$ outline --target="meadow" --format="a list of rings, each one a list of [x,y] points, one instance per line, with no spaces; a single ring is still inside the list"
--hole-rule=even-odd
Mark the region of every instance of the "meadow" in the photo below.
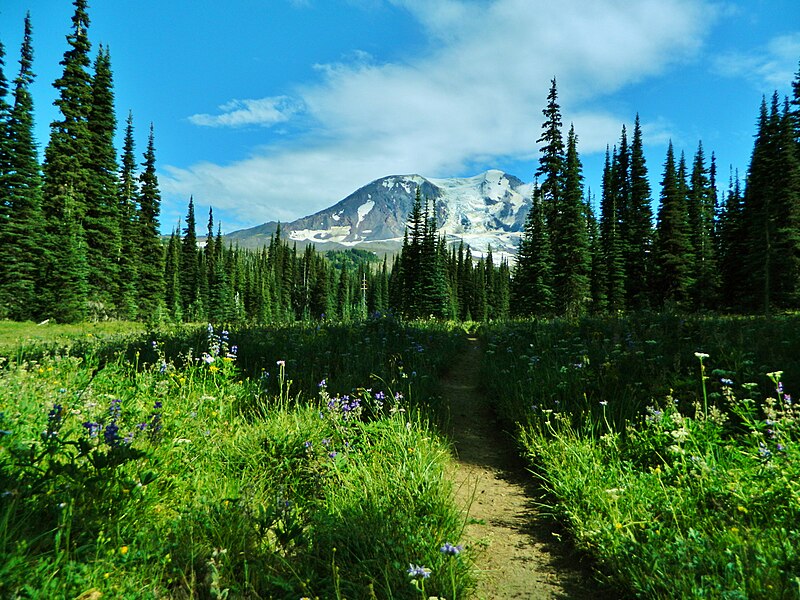
[[[790,394],[800,388],[800,318],[793,316],[759,318],[646,315],[625,318],[510,322],[471,326],[435,322],[405,323],[386,317],[350,324],[303,324],[230,330],[198,325],[150,331],[122,324],[66,330],[0,322],[0,598],[107,598],[469,598],[474,590],[476,553],[459,543],[466,521],[447,474],[453,459],[447,432],[448,408],[439,400],[438,377],[464,353],[467,329],[482,338],[484,392],[516,439],[542,489],[541,514],[560,522],[574,546],[589,557],[599,580],[622,598],[800,598],[800,409]]]
[[[542,507],[567,527],[575,544],[594,558],[599,576],[622,592],[643,598],[800,598],[800,408],[790,394],[800,386],[800,342],[798,317],[752,318],[691,318],[665,315],[601,320],[531,322],[491,327],[488,336],[484,381],[518,439],[547,495]]]
[[[389,318],[326,328],[304,325],[227,332],[209,327],[110,334],[97,343],[98,333],[76,332],[77,340],[44,339],[5,350],[0,380],[0,596],[11,598],[141,597],[162,598],[375,598],[462,597],[472,584],[468,558],[458,544],[464,521],[444,474],[451,459],[449,446],[435,425],[435,407],[428,402],[439,370],[451,360],[464,339],[447,326],[402,326]]]

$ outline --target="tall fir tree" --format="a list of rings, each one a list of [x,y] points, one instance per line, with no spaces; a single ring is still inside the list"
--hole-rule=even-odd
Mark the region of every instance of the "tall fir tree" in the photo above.
[[[204,316],[199,314],[198,303],[202,303],[199,293],[200,285],[199,256],[196,232],[196,221],[193,197],[190,197],[181,246],[180,278],[181,298],[184,313],[194,320],[201,320]]]
[[[661,200],[659,209],[654,252],[654,260],[656,268],[657,285],[654,291],[663,301],[668,308],[688,308],[691,288],[693,283],[692,274],[693,260],[686,207],[685,161],[681,159],[681,167],[676,168],[673,145],[669,143],[662,181]]]
[[[52,84],[59,93],[55,103],[59,110],[61,118],[51,123],[50,140],[45,150],[43,194],[43,214],[46,230],[43,240],[46,272],[43,279],[45,287],[42,294],[45,312],[58,316],[62,320],[75,321],[85,319],[88,296],[86,249],[82,224],[86,210],[86,195],[90,177],[90,162],[91,140],[88,122],[92,99],[91,77],[88,71],[91,61],[89,55],[91,47],[88,37],[89,20],[86,0],[75,0],[71,34],[67,36],[68,48],[61,63],[64,74]]]
[[[576,317],[585,313],[590,300],[590,280],[591,262],[585,210],[583,202],[583,182],[582,167],[577,149],[577,136],[572,126],[568,134],[564,190],[559,219],[560,245],[561,251],[555,258],[554,289],[557,301],[557,312],[568,317]]]
[[[140,176],[138,233],[140,254],[139,273],[139,307],[144,318],[160,320],[163,306],[164,283],[163,279],[164,259],[164,249],[160,239],[159,224],[160,206],[161,200],[155,164],[154,131],[151,123],[147,147],[144,157],[143,170]]]
[[[800,305],[800,147],[796,142],[796,132],[788,97],[784,102],[778,121],[776,140],[775,189],[776,195],[774,199],[776,220],[775,268],[776,274],[774,281],[774,301],[776,308],[783,310],[796,310]]]
[[[181,295],[181,244],[179,236],[174,229],[170,236],[165,255],[164,278],[164,302],[167,312],[174,322],[180,322],[184,317]],[[180,228],[180,224],[178,224],[178,231]]]
[[[41,285],[42,244],[43,230],[41,207],[41,176],[36,143],[34,136],[34,109],[30,86],[34,80],[31,15],[27,13],[24,24],[24,35],[20,55],[20,70],[13,84],[13,105],[8,123],[9,169],[0,184],[0,195],[5,194],[3,201],[8,210],[4,223],[0,227],[0,316],[22,321],[37,318],[41,309],[38,290]]]
[[[745,280],[742,264],[743,259],[746,255],[745,233],[743,229],[742,213],[743,209],[743,193],[741,187],[739,173],[731,171],[729,185],[718,219],[717,248],[718,261],[720,272],[720,306],[729,310],[741,310],[743,306],[742,299],[743,280]]]
[[[606,279],[606,266],[602,251],[599,224],[593,208],[594,201],[590,190],[585,201],[585,206],[590,255],[591,259],[590,272],[590,283],[591,313],[596,314],[604,314],[607,310],[607,301],[605,285]]]
[[[623,243],[624,253],[626,296],[627,306],[635,310],[646,308],[649,303],[649,293],[651,274],[651,265],[653,226],[653,220],[651,192],[643,146],[639,115],[636,114],[633,137],[631,145],[630,172],[630,195],[626,215],[625,238]]]
[[[553,314],[555,306],[552,275],[553,267],[553,259],[541,190],[535,182],[532,199],[532,206],[526,218],[524,230],[521,238],[510,292],[512,312],[516,316],[549,316]]]
[[[776,194],[775,186],[776,160],[775,144],[778,130],[778,97],[775,93],[770,111],[767,106],[766,98],[762,98],[754,147],[747,176],[742,213],[742,231],[746,236],[746,247],[742,265],[747,275],[743,288],[745,309],[769,313],[773,307],[773,287],[775,275],[775,258],[777,237],[774,201]]]
[[[695,282],[691,293],[696,309],[712,309],[717,305],[718,271],[714,242],[714,235],[716,200],[716,192],[713,188],[710,177],[710,171],[706,164],[702,143],[700,141],[693,162],[687,208],[687,218],[689,226],[689,235],[694,261],[693,270]]]
[[[113,84],[109,50],[101,46],[94,63],[94,74],[91,84],[91,103],[87,121],[91,147],[88,164],[89,174],[85,197],[85,213],[83,225],[86,238],[89,292],[93,308],[100,313],[118,315],[114,301],[118,298],[119,278],[119,256],[121,249],[121,233],[119,207],[118,170],[114,140],[116,129]]]
[[[551,86],[548,94],[546,108],[542,111],[545,118],[542,128],[542,135],[536,142],[542,144],[540,151],[539,167],[535,173],[536,178],[542,177],[540,189],[547,224],[553,248],[554,255],[558,255],[560,251],[560,229],[559,218],[564,187],[565,168],[566,162],[565,150],[562,132],[562,117],[558,98],[556,78],[551,80]]]
[[[8,100],[8,94],[9,90],[8,81],[5,75],[5,47],[0,40],[0,230],[1,232],[9,213],[9,196],[7,177],[11,170],[10,163],[9,132],[11,113],[11,106]]]
[[[117,313],[121,319],[133,319],[138,317],[138,291],[140,252],[139,243],[138,191],[133,122],[133,117],[130,111],[126,121],[118,184],[118,209],[120,244],[117,259],[118,284],[116,291],[116,301]]]
[[[600,248],[604,264],[603,271],[604,278],[602,295],[605,299],[605,305],[607,310],[612,313],[616,313],[625,309],[625,278],[623,242],[621,237],[615,180],[616,148],[612,158],[607,147],[603,174],[600,211]]]

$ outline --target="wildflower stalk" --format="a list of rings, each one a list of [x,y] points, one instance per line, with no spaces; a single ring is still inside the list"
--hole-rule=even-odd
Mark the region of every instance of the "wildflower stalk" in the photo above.
[[[708,406],[707,389],[706,382],[707,378],[705,375],[705,366],[703,360],[709,356],[707,353],[696,352],[695,355],[700,361],[701,383],[702,386],[704,414],[703,415],[705,420],[708,416]]]

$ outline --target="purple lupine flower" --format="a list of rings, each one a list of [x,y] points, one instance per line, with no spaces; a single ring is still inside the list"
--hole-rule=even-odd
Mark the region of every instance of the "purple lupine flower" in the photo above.
[[[408,575],[413,579],[425,579],[431,576],[431,570],[423,566],[419,565],[409,564],[409,567],[407,571]]]
[[[119,428],[116,422],[111,422],[105,427],[103,435],[104,435],[104,440],[107,445],[111,447],[115,447],[119,445],[120,438],[119,437]]]
[[[446,555],[450,555],[455,556],[460,554],[464,547],[460,545],[454,545],[448,542],[447,542],[440,548],[440,552]]]
[[[100,430],[101,426],[99,423],[86,421],[82,425],[86,430],[90,438],[96,438]]]
[[[120,418],[122,409],[121,408],[121,399],[112,399],[109,409],[109,415],[112,420],[116,420]]]
[[[764,458],[768,458],[772,455],[770,451],[763,442],[759,442],[759,452],[760,456]]]

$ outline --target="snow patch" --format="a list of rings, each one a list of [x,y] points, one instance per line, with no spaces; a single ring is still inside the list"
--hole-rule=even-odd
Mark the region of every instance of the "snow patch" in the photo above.
[[[289,238],[296,241],[323,242],[330,242],[343,243],[346,238],[350,235],[351,230],[351,226],[333,226],[329,229],[325,230],[316,230],[306,229],[293,231],[289,233]]]
[[[358,220],[356,226],[357,229],[360,224],[371,211],[375,207],[375,202],[369,199],[367,202],[358,207],[357,212],[358,216]]]

